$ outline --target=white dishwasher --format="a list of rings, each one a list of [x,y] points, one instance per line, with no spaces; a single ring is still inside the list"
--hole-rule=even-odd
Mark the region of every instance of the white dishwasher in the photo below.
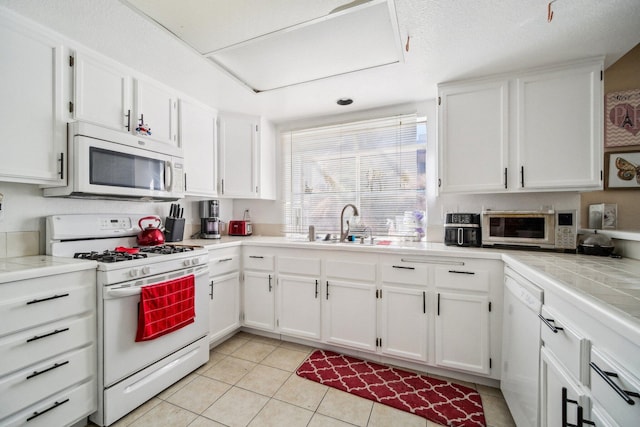
[[[543,290],[532,283],[508,267],[505,267],[505,281],[503,327],[503,365],[501,383],[501,389],[515,422],[518,427],[537,427],[539,423],[539,365],[540,343],[540,325],[539,316],[543,300]]]

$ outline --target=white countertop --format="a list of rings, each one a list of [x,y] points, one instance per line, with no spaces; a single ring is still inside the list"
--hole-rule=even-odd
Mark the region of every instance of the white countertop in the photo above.
[[[36,255],[30,256],[11,258],[4,258],[0,259],[0,283],[10,282],[57,274],[61,274],[89,269],[96,269],[97,262],[93,261],[70,258],[55,257],[44,255]]]

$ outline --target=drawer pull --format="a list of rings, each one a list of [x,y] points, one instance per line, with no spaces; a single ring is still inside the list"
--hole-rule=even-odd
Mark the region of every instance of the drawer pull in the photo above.
[[[34,371],[33,373],[26,377],[27,380],[52,370],[58,368],[67,364],[69,364],[69,361],[67,361],[60,363],[56,363],[52,366],[46,369],[39,371]]]
[[[258,259],[264,259],[264,256],[260,256],[250,255],[249,258]]]
[[[48,412],[69,401],[69,398],[59,402],[55,401],[53,405],[50,407],[44,410],[39,412],[37,411],[33,413],[33,415],[26,419],[27,422],[32,420]]]
[[[477,273],[473,272],[465,271],[453,270],[448,270],[449,273],[457,274],[461,274],[474,275]]]
[[[234,258],[226,258],[224,259],[219,259],[218,262],[219,263],[230,261]]]
[[[415,267],[403,266],[399,266],[393,265],[392,268],[398,269],[415,270]]]
[[[60,333],[64,332],[69,330],[68,326],[67,328],[61,329],[57,329],[49,333],[42,335],[37,335],[33,337],[26,340],[27,343],[51,336]]]
[[[559,330],[565,330],[561,327],[555,326],[555,324],[553,324],[554,320],[545,318],[542,314],[538,314],[538,317],[550,328],[553,333],[558,333]]]
[[[590,362],[590,365],[594,370],[615,392],[624,400],[630,405],[634,405],[635,403],[633,399],[629,396],[632,396],[636,398],[640,398],[640,394],[630,391],[626,391],[619,387],[616,383],[612,381],[610,377],[618,377],[618,374],[611,372],[604,371],[594,362]]]
[[[64,294],[57,294],[50,297],[38,299],[35,299],[27,302],[26,305],[34,304],[38,303],[52,300],[69,296],[69,292]]]

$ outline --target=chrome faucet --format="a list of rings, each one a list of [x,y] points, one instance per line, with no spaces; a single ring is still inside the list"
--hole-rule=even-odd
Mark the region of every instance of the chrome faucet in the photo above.
[[[345,232],[344,230],[344,213],[347,207],[351,207],[353,209],[353,213],[355,216],[359,215],[358,210],[356,206],[352,204],[348,204],[343,207],[343,208],[341,212],[340,221],[340,238],[339,242],[344,242],[346,239],[349,233],[349,220],[346,221],[347,225],[347,228]]]

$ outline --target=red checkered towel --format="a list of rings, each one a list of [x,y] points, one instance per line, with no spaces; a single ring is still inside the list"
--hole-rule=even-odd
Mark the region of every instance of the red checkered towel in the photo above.
[[[194,303],[195,279],[194,274],[183,278],[173,280],[154,285],[146,286],[141,288],[141,297],[140,301],[136,342],[151,340],[174,331],[194,322],[195,314]]]

